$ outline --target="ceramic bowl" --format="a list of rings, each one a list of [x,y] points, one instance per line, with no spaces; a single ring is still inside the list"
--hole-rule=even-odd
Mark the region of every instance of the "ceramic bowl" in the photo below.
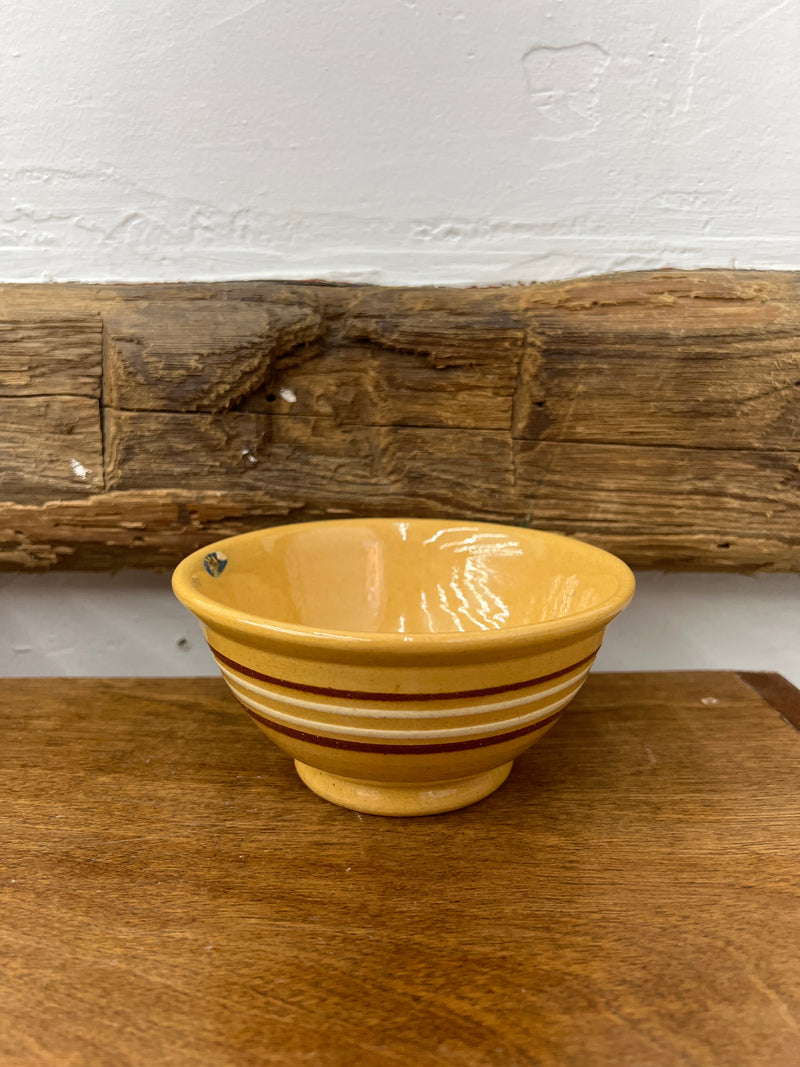
[[[293,759],[301,779],[320,797],[357,811],[386,815],[425,815],[459,808],[487,796],[506,779],[514,759],[553,726],[586,679],[607,625],[633,597],[634,578],[627,566],[609,553],[565,536],[503,525],[418,519],[352,519],[294,524],[256,531],[220,541],[188,556],[173,573],[176,597],[202,621],[211,651],[234,695],[259,727]]]

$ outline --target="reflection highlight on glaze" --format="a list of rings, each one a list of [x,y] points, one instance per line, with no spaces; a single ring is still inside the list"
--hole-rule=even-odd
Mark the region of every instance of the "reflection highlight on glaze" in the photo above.
[[[618,578],[605,572],[587,574],[577,542],[574,563],[569,552],[550,553],[546,542],[526,537],[526,532],[464,524],[442,528],[431,522],[367,521],[342,524],[333,534],[324,524],[293,528],[290,534],[252,542],[252,561],[242,557],[214,582],[213,595],[248,613],[320,630],[403,634],[458,633],[505,630],[563,617],[591,608],[614,594]]]
[[[441,584],[437,583],[437,589],[439,596],[439,603],[446,616],[452,621],[453,629],[463,632],[464,628],[463,623],[459,617],[458,612],[451,609],[448,602],[447,594],[444,588]]]
[[[511,612],[509,606],[492,588],[493,573],[490,565],[494,560],[523,556],[521,545],[504,534],[483,531],[477,532],[467,526],[440,531],[421,543],[426,546],[433,546],[449,554],[467,555],[467,559],[452,568],[449,586],[452,596],[439,585],[437,589],[440,607],[456,631],[464,631],[466,622],[468,629],[482,630],[499,629],[507,625]]]

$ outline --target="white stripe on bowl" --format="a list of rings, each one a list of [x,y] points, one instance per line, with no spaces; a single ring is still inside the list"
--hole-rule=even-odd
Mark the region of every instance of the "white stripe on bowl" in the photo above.
[[[286,695],[261,684],[256,684],[231,671],[217,661],[221,671],[228,682],[244,688],[251,692],[273,699],[279,704],[285,704],[333,715],[373,719],[377,717],[384,717],[401,722],[407,719],[436,719],[445,715],[456,717],[491,713],[529,704],[533,701],[549,697],[581,683],[589,673],[590,665],[566,681],[540,691],[529,691],[525,696],[489,704],[430,710],[397,710],[397,704],[387,709],[361,708],[335,703],[322,703]]]
[[[412,730],[390,730],[357,726],[334,725],[287,714],[241,693],[237,693],[240,700],[248,707],[257,712],[263,712],[266,716],[284,724],[298,727],[305,731],[318,734],[397,741],[421,741],[454,738],[484,737],[496,732],[505,732],[531,724],[563,708],[573,697],[573,693],[532,713],[496,722],[486,722],[466,727]]]

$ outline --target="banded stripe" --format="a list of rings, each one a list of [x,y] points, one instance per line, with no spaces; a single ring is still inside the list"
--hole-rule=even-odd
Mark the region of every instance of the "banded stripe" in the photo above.
[[[589,666],[582,669],[579,674],[555,686],[506,701],[430,710],[412,709],[383,709],[356,707],[349,705],[316,702],[291,696],[248,681],[244,676],[239,676],[219,662],[221,672],[232,688],[238,687],[279,703],[321,713],[359,718],[391,717],[393,721],[402,722],[406,720],[432,719],[439,718],[444,714],[455,717],[488,714],[528,704],[535,700],[541,700],[582,684],[589,671]]]
[[[459,727],[430,728],[416,730],[403,728],[396,730],[315,722],[282,711],[234,688],[234,694],[245,707],[261,716],[271,725],[275,723],[307,729],[313,727],[338,737],[349,737],[354,736],[387,740],[398,735],[410,741],[435,740],[439,738],[476,738],[485,734],[489,731],[525,728],[555,712],[560,711],[574,696],[573,691],[554,702],[527,714],[495,722],[491,721]]]
[[[401,744],[385,745],[324,736],[298,730],[270,720],[244,705],[245,711],[258,722],[277,732],[304,742],[324,747],[377,754],[398,755],[420,755],[469,750],[508,742],[543,729],[556,721],[561,716],[561,710],[530,725],[502,734],[462,741],[446,742],[435,744]]]
[[[221,652],[209,642],[210,650],[220,666],[226,666],[243,675],[281,688],[328,697],[350,700],[385,702],[422,701],[441,701],[477,698],[530,688],[563,677],[585,666],[589,668],[596,657],[597,649],[582,659],[556,671],[533,678],[501,685],[482,688],[447,692],[395,693],[340,689],[299,683],[264,673],[239,663]]]

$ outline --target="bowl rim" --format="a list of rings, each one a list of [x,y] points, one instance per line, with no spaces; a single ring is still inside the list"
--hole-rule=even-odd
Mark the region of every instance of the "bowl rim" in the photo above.
[[[310,650],[328,648],[398,653],[406,652],[439,654],[444,651],[472,651],[489,646],[494,650],[517,647],[539,638],[555,640],[604,627],[628,605],[635,592],[635,578],[629,566],[612,553],[575,537],[529,527],[475,520],[446,520],[417,516],[365,516],[345,519],[328,519],[278,524],[241,533],[208,544],[187,555],[174,569],[171,582],[174,595],[182,604],[211,628],[239,637],[246,635]],[[301,527],[343,525],[366,523],[404,523],[432,523],[441,529],[458,528],[505,530],[539,541],[568,542],[573,549],[577,546],[583,555],[603,564],[605,570],[618,578],[617,592],[594,607],[555,619],[493,630],[429,632],[413,633],[354,631],[316,628],[272,619],[231,608],[199,591],[190,579],[209,553],[226,549],[237,542],[283,533]]]

